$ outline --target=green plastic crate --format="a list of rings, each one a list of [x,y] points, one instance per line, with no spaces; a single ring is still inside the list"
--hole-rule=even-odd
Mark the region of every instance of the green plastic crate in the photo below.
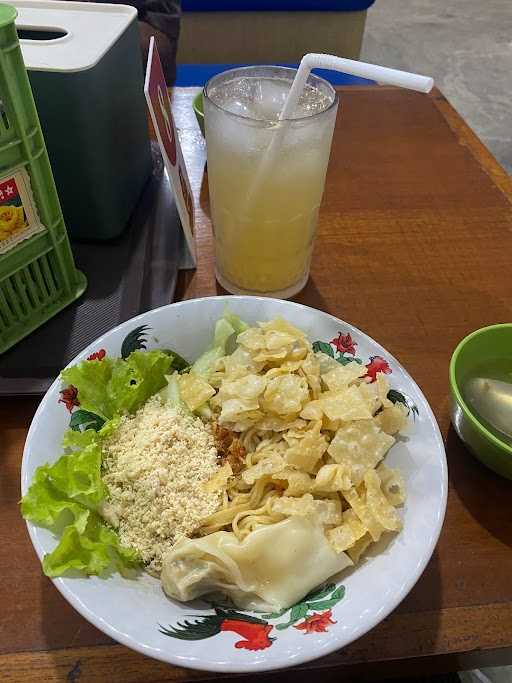
[[[22,56],[14,23],[17,13],[14,7],[0,3],[0,96],[3,106],[3,112],[0,118],[0,174],[4,175],[16,167],[25,167],[30,177],[32,190],[40,218],[46,230],[27,239],[0,256],[0,353],[5,351],[81,295],[86,287],[86,278],[75,266],[41,128]]]

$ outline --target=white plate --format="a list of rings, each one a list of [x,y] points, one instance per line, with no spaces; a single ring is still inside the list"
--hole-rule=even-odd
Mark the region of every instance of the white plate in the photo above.
[[[72,365],[103,347],[109,355],[118,357],[123,339],[135,327],[147,325],[147,348],[171,348],[192,361],[210,344],[214,324],[226,307],[250,323],[282,316],[306,332],[312,340],[328,341],[349,332],[355,344],[355,353],[366,365],[371,357],[378,356],[386,360],[392,373],[388,375],[391,386],[404,394],[417,410],[406,437],[395,444],[387,457],[387,463],[400,468],[406,479],[408,495],[403,511],[404,528],[401,533],[376,546],[363,564],[340,575],[336,585],[345,587],[345,596],[330,608],[316,608],[287,629],[277,628],[289,619],[289,613],[251,630],[246,623],[226,623],[218,634],[203,640],[178,640],[162,633],[159,626],[175,626],[186,619],[190,622],[214,612],[205,604],[193,607],[174,602],[165,597],[157,580],[145,574],[133,581],[116,574],[107,579],[92,578],[56,578],[54,585],[77,611],[98,628],[119,642],[144,654],[176,665],[219,672],[246,672],[270,670],[302,663],[329,654],[360,637],[385,618],[403,599],[418,580],[431,556],[439,536],[445,513],[447,489],[447,470],[443,442],[434,416],[422,392],[404,369],[384,348],[352,326],[325,313],[291,302],[255,297],[212,297],[173,304],[143,314],[117,327],[98,339],[74,359]],[[69,414],[59,399],[60,383],[55,381],[43,399],[32,421],[24,450],[21,480],[22,494],[27,491],[36,468],[60,457],[62,436],[69,423]],[[40,559],[56,545],[55,537],[47,530],[28,523],[31,540]],[[258,644],[262,649],[245,649]]]

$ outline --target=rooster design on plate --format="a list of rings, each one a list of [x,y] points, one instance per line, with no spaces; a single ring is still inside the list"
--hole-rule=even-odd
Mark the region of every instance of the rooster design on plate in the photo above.
[[[329,626],[336,623],[332,618],[332,609],[345,596],[345,588],[332,583],[311,592],[301,601],[293,606],[274,613],[257,615],[223,607],[213,606],[214,613],[190,617],[193,621],[185,620],[174,626],[164,627],[160,625],[159,631],[164,635],[183,640],[200,640],[209,638],[223,632],[233,632],[242,638],[235,642],[235,648],[256,651],[270,647],[277,637],[270,635],[273,630],[281,631],[291,627],[302,630],[304,634],[328,631]],[[273,624],[268,622],[281,620],[285,616],[285,620]]]

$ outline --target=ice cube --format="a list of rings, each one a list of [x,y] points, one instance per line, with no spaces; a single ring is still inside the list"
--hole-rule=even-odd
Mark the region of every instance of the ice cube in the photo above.
[[[255,102],[256,110],[259,118],[272,121],[277,120],[284,104],[290,85],[289,81],[282,79],[261,79],[258,83],[259,85],[257,98]]]

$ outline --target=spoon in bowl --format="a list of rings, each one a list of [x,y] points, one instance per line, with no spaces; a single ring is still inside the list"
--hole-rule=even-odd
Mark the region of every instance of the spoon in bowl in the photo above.
[[[512,444],[512,384],[499,380],[477,377],[469,380],[464,386],[464,398],[477,415],[482,418],[492,429],[497,437]]]

